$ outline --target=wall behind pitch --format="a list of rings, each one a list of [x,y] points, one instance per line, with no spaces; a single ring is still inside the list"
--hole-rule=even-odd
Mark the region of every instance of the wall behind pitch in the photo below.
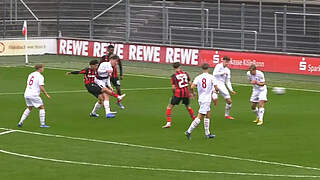
[[[230,67],[232,69],[247,69],[252,64],[256,64],[257,68],[260,70],[268,72],[275,72],[296,74],[315,75],[320,76],[320,58],[318,57],[291,55],[272,53],[245,52],[235,51],[228,51],[211,49],[189,48],[168,46],[156,45],[130,44],[128,43],[113,43],[98,41],[92,41],[75,39],[59,38],[58,41],[58,49],[57,54],[66,55],[71,55],[93,57],[100,57],[107,53],[107,46],[112,43],[115,47],[115,52],[120,58],[124,60],[145,62],[148,63],[154,63],[169,64],[175,62],[179,62],[185,65],[199,66],[204,63],[208,63],[212,67],[221,62],[221,60],[224,56],[228,56],[232,59]]]
[[[30,39],[27,41],[28,53],[30,55],[35,55],[52,54],[56,54],[57,52],[57,41],[56,37],[51,39]],[[25,55],[26,51],[25,50],[25,40],[0,40],[0,56],[6,56],[21,55]]]

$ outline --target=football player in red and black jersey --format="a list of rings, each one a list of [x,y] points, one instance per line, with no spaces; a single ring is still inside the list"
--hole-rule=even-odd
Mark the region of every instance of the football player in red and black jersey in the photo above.
[[[107,88],[102,88],[95,83],[95,79],[97,75],[97,71],[99,62],[97,60],[93,60],[89,62],[90,65],[91,66],[80,71],[77,71],[67,72],[67,75],[72,74],[84,74],[84,80],[85,86],[89,93],[90,93],[100,100],[95,104],[95,105],[91,113],[90,114],[91,117],[96,117],[100,116],[95,112],[105,103],[103,103],[105,99],[110,97],[108,95],[114,96],[116,98],[120,101],[121,101],[123,97],[116,94],[114,92]],[[105,108],[106,110],[106,117],[108,118],[112,118],[116,116],[108,110],[108,113],[107,110],[109,108]]]
[[[170,128],[171,126],[171,111],[174,106],[179,104],[181,100],[182,101],[189,113],[189,114],[194,121],[195,117],[193,109],[190,106],[190,97],[194,94],[189,91],[189,85],[191,85],[190,77],[189,76],[187,72],[182,71],[180,67],[182,65],[178,62],[177,62],[173,64],[173,68],[175,69],[175,73],[171,77],[171,81],[173,93],[170,104],[167,107],[166,116],[167,114],[167,121],[166,125],[163,126],[163,128]]]
[[[120,74],[120,78],[119,78],[117,66],[113,66],[113,72],[111,77],[110,80],[113,85],[116,89],[117,90],[117,94],[121,95],[122,93],[121,94],[120,80],[124,79],[123,78],[123,74],[122,65],[120,58],[117,58],[117,63],[119,67]],[[111,56],[114,56],[114,47],[113,45],[109,45],[107,48],[108,52],[107,54],[101,57],[100,64],[103,62],[109,62]],[[126,108],[118,101],[117,103],[121,109],[122,109]],[[116,57],[118,57],[117,55]]]

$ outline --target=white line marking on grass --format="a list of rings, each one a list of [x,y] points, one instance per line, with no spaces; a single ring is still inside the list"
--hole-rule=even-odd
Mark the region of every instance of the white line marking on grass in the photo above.
[[[198,152],[187,151],[183,150],[166,148],[158,147],[147,146],[134,144],[125,143],[110,141],[92,139],[76,137],[65,136],[61,135],[48,134],[36,132],[20,130],[16,130],[14,131],[29,134],[38,135],[50,137],[61,138],[67,139],[84,141],[100,143],[111,144],[123,146],[134,147],[148,149],[164,151],[173,152],[179,153],[196,155],[213,157],[226,159],[244,161],[256,163],[273,165],[303,169],[313,170],[320,171],[320,168],[311,167],[293,164],[275,162],[262,160],[257,160],[253,159],[243,158],[231,156],[214,154],[210,154],[206,153]],[[14,130],[12,129],[4,128],[0,128],[0,129],[5,130]]]
[[[15,130],[10,130],[6,131],[2,132],[1,131],[0,136],[3,135],[11,133],[17,131]]]
[[[163,90],[172,89],[172,87],[156,87],[154,88],[128,88],[127,89],[125,88],[121,90],[125,91],[137,91],[154,90]],[[48,93],[52,94],[69,93],[85,93],[88,91],[86,90],[72,90],[68,91],[48,91]],[[2,93],[0,93],[0,95],[22,95],[25,93],[23,92],[12,92],[14,93],[8,92],[9,93],[4,92]]]
[[[171,172],[184,173],[188,173],[209,174],[219,174],[228,175],[255,176],[276,177],[298,178],[320,178],[320,176],[314,175],[293,175],[271,174],[255,173],[237,172],[227,172],[219,171],[197,170],[176,169],[158,168],[151,167],[133,166],[116,165],[108,164],[103,164],[84,162],[74,161],[68,160],[64,160],[49,158],[35,156],[23,154],[1,150],[0,148],[0,152],[2,153],[20,157],[34,159],[38,160],[54,162],[71,164],[80,165],[92,166],[105,167],[113,168],[130,169],[139,170],[160,171]]]

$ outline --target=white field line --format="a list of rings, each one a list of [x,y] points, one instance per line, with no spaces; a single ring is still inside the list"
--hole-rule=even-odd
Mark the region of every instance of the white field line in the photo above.
[[[320,168],[311,167],[293,164],[284,163],[268,161],[263,160],[259,160],[229,156],[225,155],[211,154],[199,152],[195,152],[176,149],[157,147],[148,146],[133,144],[125,143],[110,141],[91,139],[86,138],[74,137],[60,135],[48,134],[36,132],[20,130],[16,130],[14,131],[19,132],[27,134],[37,135],[50,137],[61,138],[67,139],[84,141],[100,143],[117,145],[131,147],[156,150],[172,152],[178,153],[195,155],[212,157],[226,159],[234,160],[251,162],[261,164],[277,165],[278,166],[288,167],[302,169],[313,170],[320,171]],[[0,128],[0,129],[5,130],[14,130],[12,129],[4,128]]]
[[[1,131],[0,136],[3,135],[11,133],[17,131],[15,130],[10,130],[6,131],[2,132]]]
[[[150,78],[165,79],[169,79],[171,78],[160,76],[144,75],[136,74],[132,74],[128,73],[130,74],[126,74],[124,75],[129,76],[141,77]],[[305,89],[295,88],[285,87],[286,89],[291,90],[297,91],[312,92],[320,93],[320,90]],[[45,67],[48,69],[52,69],[68,71],[73,71],[77,69],[74,69],[62,68],[50,67]],[[235,85],[242,86],[250,87],[253,85],[248,84],[236,83],[231,83]],[[272,88],[274,86],[268,86],[268,88]],[[32,66],[27,66],[30,67],[34,67]],[[15,67],[14,65],[13,67]]]
[[[244,176],[255,176],[276,177],[297,178],[320,178],[320,176],[312,175],[293,175],[271,174],[255,173],[237,172],[227,172],[219,171],[197,170],[176,169],[158,168],[149,167],[133,166],[116,165],[108,164],[101,164],[85,162],[73,161],[68,160],[64,160],[49,158],[40,157],[36,156],[28,155],[2,150],[0,148],[0,152],[6,154],[20,157],[34,159],[38,160],[54,162],[71,164],[80,165],[90,166],[105,167],[113,168],[130,169],[138,170],[159,171],[169,172],[184,173],[188,173],[209,174],[216,174]]]
[[[157,87],[153,88],[130,88],[127,89],[125,88],[121,90],[128,91],[137,91],[154,90],[162,90],[173,89],[170,87]],[[86,90],[72,90],[68,91],[48,91],[49,94],[53,94],[68,93],[85,93],[88,91]],[[9,92],[8,93],[6,92],[2,92],[4,93],[0,93],[0,95],[22,95],[25,93],[23,92],[11,92],[13,93]]]

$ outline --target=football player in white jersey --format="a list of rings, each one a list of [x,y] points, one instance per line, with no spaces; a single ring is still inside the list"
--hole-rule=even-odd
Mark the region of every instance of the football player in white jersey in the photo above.
[[[189,140],[190,140],[192,131],[197,127],[202,119],[204,119],[204,124],[205,134],[206,138],[213,138],[216,136],[213,134],[211,134],[209,129],[210,125],[210,107],[212,99],[212,94],[214,89],[218,92],[218,88],[215,81],[214,77],[210,74],[209,73],[209,65],[206,63],[202,65],[203,73],[195,78],[191,86],[191,88],[192,92],[194,88],[197,87],[198,91],[198,101],[200,106],[198,115],[195,119],[191,124],[189,128],[185,133],[185,134]]]
[[[35,65],[35,67],[36,71],[32,73],[28,76],[27,82],[27,86],[24,95],[27,107],[23,113],[21,118],[18,124],[19,127],[22,127],[24,121],[29,115],[31,111],[34,107],[40,109],[39,111],[40,123],[40,127],[45,128],[46,128],[50,127],[45,124],[45,110],[43,102],[41,98],[40,97],[40,90],[47,98],[51,98],[46,91],[44,87],[44,78],[42,74],[44,70],[44,65],[42,64],[37,64],[39,65]]]
[[[251,65],[249,68],[249,70],[247,73],[248,79],[249,77],[250,82],[253,86],[253,89],[252,94],[250,99],[251,105],[251,107],[256,116],[256,120],[252,121],[255,122],[259,126],[263,124],[264,109],[264,105],[266,101],[267,103],[267,87],[265,84],[265,78],[263,72],[257,70],[255,65]]]
[[[230,110],[232,106],[232,102],[231,97],[228,90],[229,89],[234,96],[236,93],[233,89],[231,83],[231,73],[229,68],[228,67],[229,62],[230,64],[230,59],[228,56],[224,56],[226,57],[223,57],[223,62],[216,65],[215,69],[214,67],[213,75],[215,78],[217,82],[218,90],[219,88],[219,93],[223,96],[226,101],[225,112],[225,118],[228,119],[235,119],[231,116],[230,115]],[[217,91],[216,93],[215,91],[212,95],[213,100],[215,105],[217,105],[218,95]]]
[[[112,90],[113,91],[110,81],[110,78],[113,71],[113,66],[116,66],[118,58],[120,58],[116,55],[114,55],[110,57],[110,61],[108,62],[102,62],[99,66],[97,71],[97,75],[95,81],[101,88],[106,88],[106,87]],[[104,94],[104,102],[103,102],[105,109],[107,118],[112,118],[116,116],[114,114],[117,112],[111,112],[110,107],[109,99],[109,95],[105,93]],[[121,100],[125,95],[126,97],[126,94],[122,94],[121,96]]]

